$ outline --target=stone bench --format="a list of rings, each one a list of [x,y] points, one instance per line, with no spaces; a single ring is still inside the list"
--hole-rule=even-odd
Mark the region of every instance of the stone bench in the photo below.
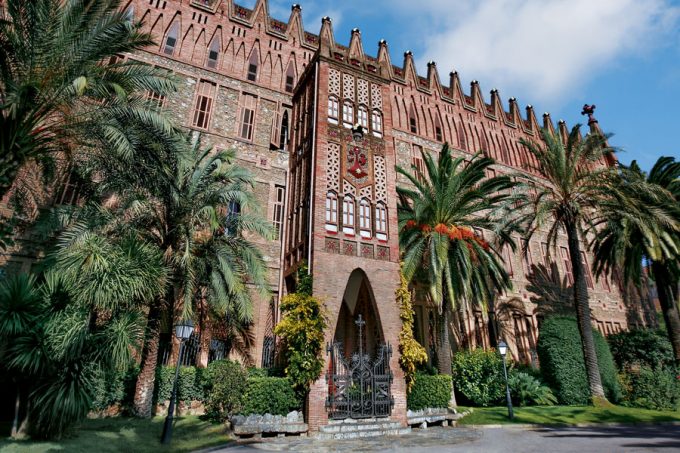
[[[450,426],[455,426],[458,419],[462,418],[462,414],[458,413],[454,410],[443,408],[427,408],[425,409],[416,411],[408,410],[407,413],[407,422],[409,426],[417,427],[425,429],[430,425]]]
[[[258,439],[262,437],[282,437],[288,435],[306,436],[308,429],[308,425],[304,422],[303,413],[294,410],[285,416],[268,414],[262,415],[252,414],[247,416],[239,415],[232,417],[231,421],[233,429],[234,435],[240,439],[253,438]]]

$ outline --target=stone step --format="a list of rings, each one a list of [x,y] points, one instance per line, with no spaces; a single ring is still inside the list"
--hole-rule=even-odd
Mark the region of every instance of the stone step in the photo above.
[[[402,424],[398,422],[385,421],[381,422],[370,422],[352,423],[330,424],[319,428],[320,432],[325,433],[356,432],[360,431],[383,430],[398,429],[402,427]]]
[[[411,433],[411,427],[406,428],[377,429],[365,430],[361,430],[346,432],[320,432],[316,434],[315,438],[321,440],[344,439],[352,439],[382,436],[397,436]]]

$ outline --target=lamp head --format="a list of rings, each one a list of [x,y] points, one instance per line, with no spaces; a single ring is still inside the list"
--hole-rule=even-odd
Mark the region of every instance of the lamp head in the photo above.
[[[194,330],[194,322],[190,319],[183,320],[175,326],[175,332],[178,339],[182,341],[189,339],[192,334]]]
[[[501,341],[498,346],[498,348],[499,352],[502,357],[505,357],[507,353],[507,348],[508,348],[507,344],[503,341]]]

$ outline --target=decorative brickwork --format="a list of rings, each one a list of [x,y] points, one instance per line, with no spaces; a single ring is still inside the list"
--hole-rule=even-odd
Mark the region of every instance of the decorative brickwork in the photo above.
[[[366,244],[362,243],[360,247],[360,256],[363,258],[373,259],[374,257],[374,246],[371,244]]]
[[[339,179],[340,165],[340,145],[333,143],[328,143],[327,166],[327,186],[328,190],[332,190],[339,194],[340,191]]]
[[[358,103],[363,105],[369,106],[369,82],[365,80],[360,78],[357,83],[358,87]]]
[[[340,252],[340,243],[339,239],[335,238],[327,238],[329,237],[325,238],[325,251],[326,251],[333,254],[339,254]]]
[[[343,240],[343,254],[345,255],[352,256],[356,256],[357,254],[357,242],[355,241],[349,241],[345,240],[344,242]]]

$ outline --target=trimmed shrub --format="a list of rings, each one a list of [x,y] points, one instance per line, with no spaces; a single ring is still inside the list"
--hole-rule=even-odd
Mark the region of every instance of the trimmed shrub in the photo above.
[[[204,401],[204,396],[202,379],[201,377],[203,370],[195,367],[181,367],[178,382],[178,401]],[[169,366],[163,366],[158,368],[156,376],[155,394],[157,402],[162,402],[170,399],[175,373],[175,367]]]
[[[668,368],[664,369],[653,369],[649,367],[642,367],[636,372],[627,373],[621,376],[627,391],[625,404],[648,409],[659,410],[680,410],[680,381],[677,374],[674,370]]]
[[[227,360],[219,360],[209,364],[203,374],[203,384],[205,395],[205,406],[207,416],[213,420],[218,421],[224,421],[234,414],[239,413],[243,406],[243,400],[247,385],[247,379],[249,374],[239,362]]]
[[[432,375],[416,373],[411,390],[408,394],[407,401],[407,407],[411,410],[419,410],[427,408],[447,408],[450,400],[452,387],[452,381],[451,376],[445,375]]]
[[[580,335],[576,319],[568,316],[554,316],[546,320],[541,327],[537,349],[543,374],[548,384],[552,387],[559,402],[568,405],[582,405],[590,403],[590,394],[583,355]],[[593,329],[593,333],[602,383],[607,397],[612,402],[618,402],[621,397],[621,392],[612,355],[606,342],[600,333]]]
[[[508,378],[508,383],[510,388],[511,396],[514,405],[518,406],[541,405],[553,405],[558,401],[550,388],[535,377],[524,372],[517,372],[513,371]]]
[[[291,411],[301,409],[301,405],[293,389],[291,382],[288,378],[268,377],[252,377],[247,380],[246,388],[243,399],[243,407],[240,413],[245,415],[258,414],[286,415]]]
[[[254,378],[257,377],[270,377],[269,370],[264,368],[250,367],[247,371],[248,377]]]
[[[95,411],[104,411],[114,405],[119,404],[125,407],[131,400],[137,375],[140,371],[136,366],[128,370],[107,372],[101,369],[95,371],[91,389],[92,397],[92,405],[91,409]]]
[[[499,403],[505,395],[505,384],[502,360],[499,354],[494,350],[475,349],[471,351],[466,351],[455,354],[452,365],[452,372],[456,391],[460,396],[458,402],[464,405],[483,406],[489,406]]]
[[[666,335],[658,330],[644,329],[624,331],[611,335],[607,338],[612,354],[617,365],[620,370],[627,370],[634,367],[643,366],[656,369],[662,367],[672,366],[674,361],[672,346]]]

